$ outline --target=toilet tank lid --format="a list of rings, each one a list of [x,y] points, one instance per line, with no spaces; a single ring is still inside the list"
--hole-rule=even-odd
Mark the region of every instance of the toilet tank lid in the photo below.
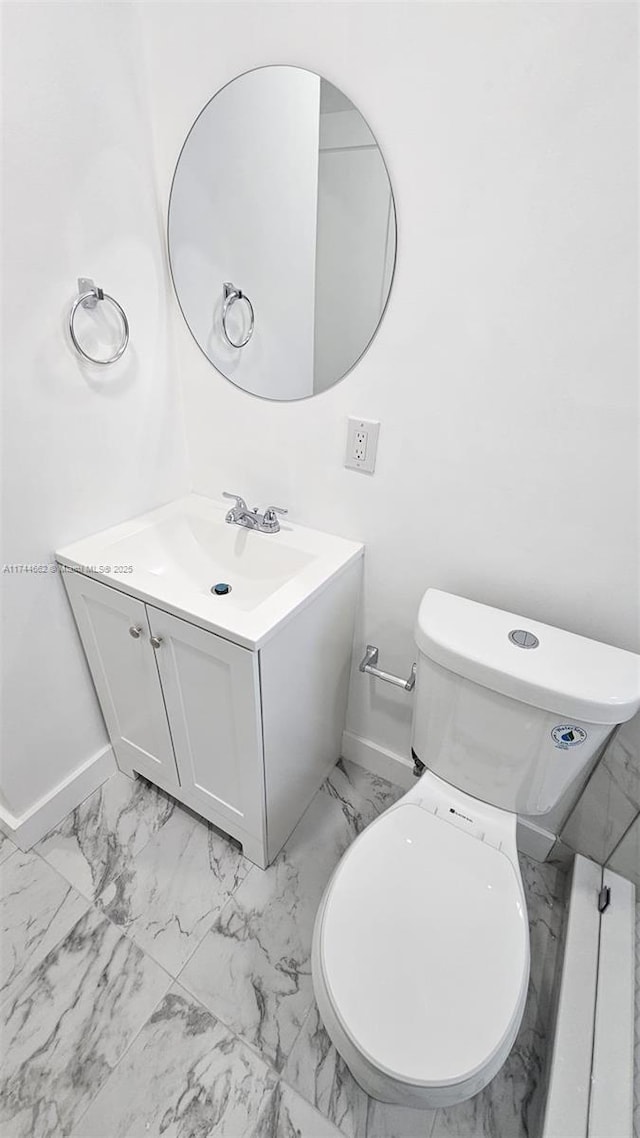
[[[450,671],[502,694],[547,711],[592,723],[616,725],[629,719],[640,709],[640,656],[630,652],[464,598],[435,589],[428,589],[420,605],[415,633],[417,647],[421,653]],[[521,647],[509,638],[511,632],[528,632],[539,641],[536,647]],[[529,643],[532,637],[516,637]]]

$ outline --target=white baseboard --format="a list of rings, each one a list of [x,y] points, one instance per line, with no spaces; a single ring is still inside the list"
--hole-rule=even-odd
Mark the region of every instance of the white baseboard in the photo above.
[[[384,778],[405,790],[410,789],[416,782],[412,761],[370,740],[360,737],[349,731],[343,732],[342,752],[343,757]],[[556,835],[538,826],[527,819],[518,818],[517,841],[519,851],[537,861],[544,861],[549,855],[556,841]]]
[[[109,743],[21,816],[16,816],[0,806],[0,830],[22,850],[28,850],[57,825],[117,769],[112,748]]]
[[[358,736],[348,731],[343,731],[342,756],[369,771],[386,779],[396,785],[408,791],[415,783],[416,779],[413,773],[413,765],[411,761],[371,741]]]

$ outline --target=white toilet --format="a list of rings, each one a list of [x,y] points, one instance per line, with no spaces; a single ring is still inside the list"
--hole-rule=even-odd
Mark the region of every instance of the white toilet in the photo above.
[[[630,718],[640,708],[640,658],[627,652],[436,590],[429,590],[421,601],[416,631],[418,661],[412,743],[414,755],[428,767],[414,787],[363,832],[343,856],[326,890],[316,918],[312,964],[314,990],[326,1030],[362,1088],[378,1100],[412,1106],[435,1107],[458,1103],[478,1093],[502,1067],[514,1042],[524,1010],[529,976],[529,937],[526,907],[516,845],[516,814],[546,814],[585,768],[616,725]]]

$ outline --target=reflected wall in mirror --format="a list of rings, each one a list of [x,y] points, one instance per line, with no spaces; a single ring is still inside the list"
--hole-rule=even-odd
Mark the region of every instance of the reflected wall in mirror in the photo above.
[[[390,292],[396,255],[396,218],[390,180],[378,143],[359,111],[339,89],[312,72],[291,66],[268,66],[241,75],[216,94],[198,116],[185,141],[176,166],[169,203],[168,240],[172,276],[181,311],[199,347],[221,373],[248,392],[274,400],[301,399],[325,390],[347,374],[366,350],[379,326]]]

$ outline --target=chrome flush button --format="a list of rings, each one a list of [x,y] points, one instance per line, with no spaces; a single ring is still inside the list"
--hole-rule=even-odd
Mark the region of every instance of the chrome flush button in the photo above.
[[[508,638],[515,645],[521,648],[532,649],[539,647],[539,640],[533,633],[520,629],[509,631]]]

